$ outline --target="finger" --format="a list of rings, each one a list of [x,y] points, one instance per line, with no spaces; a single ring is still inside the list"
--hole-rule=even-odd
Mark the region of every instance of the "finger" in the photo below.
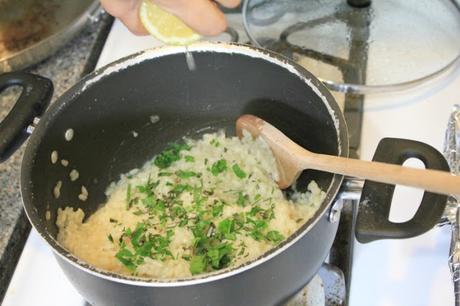
[[[137,0],[101,0],[101,3],[106,11],[111,15],[121,20],[130,31],[137,35],[147,35],[148,33],[141,23],[138,15],[139,7],[141,2]]]
[[[217,0],[215,1],[222,5],[228,8],[234,8],[238,6],[242,2],[239,0]]]
[[[154,0],[152,1],[183,20],[186,24],[199,33],[206,36],[213,36],[225,31],[227,25],[225,16],[214,3],[208,0]]]
[[[128,29],[134,34],[140,36],[149,35],[149,33],[145,28],[141,22],[139,18],[137,13],[133,14],[126,15],[119,17],[119,18]]]

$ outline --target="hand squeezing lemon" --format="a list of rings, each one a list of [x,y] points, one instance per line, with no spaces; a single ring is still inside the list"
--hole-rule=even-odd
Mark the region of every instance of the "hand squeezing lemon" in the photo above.
[[[240,0],[100,0],[101,4],[108,13],[117,18],[134,34],[139,35],[143,35],[150,34],[167,44],[175,44],[186,45],[199,39],[201,35],[210,36],[214,36],[224,32],[227,27],[227,20],[221,8],[234,8],[240,5]]]
[[[187,45],[200,39],[202,37],[194,31],[181,20],[175,16],[156,5],[149,0],[142,0],[139,11],[139,16],[142,23],[146,30],[153,36],[159,40],[167,44],[180,45]]]

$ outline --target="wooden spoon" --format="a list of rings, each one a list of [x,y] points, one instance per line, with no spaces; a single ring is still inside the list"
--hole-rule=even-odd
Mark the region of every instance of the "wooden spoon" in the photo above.
[[[303,148],[291,140],[280,131],[273,126],[262,119],[252,115],[244,115],[239,117],[236,123],[236,131],[238,136],[242,137],[243,130],[247,130],[254,137],[262,137],[270,147],[276,159],[279,173],[279,179],[278,184],[280,188],[286,188],[293,184],[304,169],[311,169],[351,176],[384,183],[405,185],[420,188],[432,192],[451,195],[456,195],[460,194],[460,176],[455,176],[447,172],[435,170],[420,169],[405,167],[397,165],[359,160],[336,156],[313,153]]]

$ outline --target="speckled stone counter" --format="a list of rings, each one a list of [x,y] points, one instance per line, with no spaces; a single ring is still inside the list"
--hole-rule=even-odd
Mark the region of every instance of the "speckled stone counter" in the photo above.
[[[21,162],[25,146],[23,145],[9,160],[0,165],[0,301],[2,300],[30,230],[30,226],[22,208],[22,203],[20,193],[20,172]],[[87,24],[81,33],[59,51],[46,60],[26,70],[51,79],[54,84],[54,93],[52,102],[80,79],[84,75],[93,70],[112,23],[112,18],[105,14],[101,14],[100,18]],[[0,94],[0,121],[4,118],[13,105],[19,92],[18,88],[11,88]]]

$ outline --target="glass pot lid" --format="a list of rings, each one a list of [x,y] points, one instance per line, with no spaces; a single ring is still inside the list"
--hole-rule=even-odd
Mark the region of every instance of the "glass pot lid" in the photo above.
[[[453,0],[282,0],[245,0],[243,7],[243,19],[246,31],[253,44],[275,51],[293,59],[321,79],[329,88],[337,91],[362,93],[394,91],[413,87],[442,74],[460,60],[460,12],[458,3]]]

